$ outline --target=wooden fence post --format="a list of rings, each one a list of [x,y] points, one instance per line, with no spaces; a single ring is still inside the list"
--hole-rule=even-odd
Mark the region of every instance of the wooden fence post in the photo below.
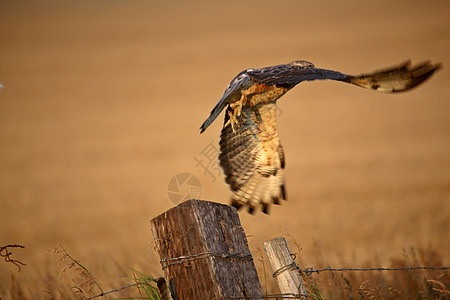
[[[302,279],[297,269],[296,268],[297,266],[292,258],[291,253],[284,237],[279,237],[274,239],[264,242],[264,247],[270,263],[282,294],[298,295],[298,298],[305,298],[307,295],[305,288],[304,288]]]
[[[248,246],[246,237],[238,216],[236,209],[230,206],[217,203],[199,200],[188,200],[151,220],[152,231],[156,242],[162,265],[170,290],[176,289],[171,295],[175,299],[222,299],[237,297],[260,298],[264,296]]]

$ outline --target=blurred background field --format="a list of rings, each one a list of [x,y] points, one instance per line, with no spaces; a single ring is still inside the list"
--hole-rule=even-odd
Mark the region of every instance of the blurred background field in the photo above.
[[[450,3],[446,1],[372,1],[362,4],[355,1],[286,1],[276,4],[272,1],[80,1],[5,1],[0,1],[0,82],[6,87],[0,91],[0,245],[21,244],[27,248],[14,250],[13,257],[27,264],[19,274],[15,265],[0,262],[0,298],[9,298],[18,293],[30,299],[69,297],[71,282],[64,276],[57,278],[62,267],[48,250],[61,245],[90,270],[106,290],[117,288],[130,281],[130,267],[154,276],[162,276],[149,225],[151,219],[173,206],[167,194],[168,182],[180,172],[193,173],[201,182],[201,199],[227,203],[230,195],[222,177],[213,166],[209,175],[195,160],[210,143],[217,145],[222,122],[222,116],[201,136],[198,129],[233,77],[244,68],[268,66],[300,59],[311,61],[317,66],[354,74],[390,66],[410,58],[414,63],[426,59],[443,63],[444,68],[418,89],[395,95],[382,94],[335,82],[302,83],[280,100],[279,133],[287,155],[286,181],[289,200],[272,209],[271,215],[240,213],[253,253],[260,251],[265,240],[282,235],[297,243],[302,262],[307,266],[319,261],[332,266],[364,266],[377,263],[387,266],[411,247],[428,249],[448,265],[450,261],[450,91]],[[258,273],[263,276],[262,265],[257,259]]]

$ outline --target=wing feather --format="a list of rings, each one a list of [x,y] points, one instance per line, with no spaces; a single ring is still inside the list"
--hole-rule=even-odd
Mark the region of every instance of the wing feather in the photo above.
[[[231,82],[225,91],[222,97],[200,128],[201,133],[213,122],[225,107],[227,107],[224,124],[221,134],[219,159],[225,175],[225,181],[230,185],[232,193],[232,205],[237,207],[246,206],[251,214],[259,206],[267,214],[271,203],[279,204],[282,199],[286,200],[286,191],[283,170],[285,166],[285,159],[284,152],[279,140],[276,125],[276,100],[301,81],[322,80],[328,79],[340,81],[366,88],[388,93],[405,91],[413,88],[429,78],[435,71],[441,68],[441,64],[432,64],[428,61],[413,66],[409,61],[389,68],[354,76],[331,70],[316,68],[313,64],[306,61],[295,61],[290,63],[258,69],[247,69],[236,76]],[[238,118],[233,131],[230,121],[229,113]],[[241,113],[235,113],[241,109]]]
[[[392,67],[354,76],[331,70],[316,68],[310,63],[303,61],[297,61],[285,64],[259,69],[249,70],[248,74],[254,82],[269,85],[287,85],[292,87],[303,81],[320,80],[334,80],[341,81],[356,85],[365,88],[376,90],[382,92],[389,93],[405,91],[415,87],[430,77],[436,71],[443,67],[441,64],[433,64],[428,61],[413,65],[408,61]]]
[[[241,95],[241,90],[247,87],[252,84],[249,77],[247,75],[245,70],[236,76],[231,82],[228,86],[224,93],[222,97],[212,110],[210,114],[203,124],[201,125],[200,129],[200,133],[203,133],[213,122],[226,106],[230,103],[235,101],[239,99]]]
[[[270,103],[244,108],[241,115],[242,119],[239,125],[233,130],[230,124],[224,126],[221,133],[220,148],[221,152],[219,156],[220,164],[224,171],[227,182],[230,186],[233,193],[232,204],[238,208],[244,205],[248,206],[249,212],[254,212],[257,207],[261,206],[263,212],[268,213],[270,203],[280,203],[280,199],[285,199],[282,189],[284,185],[284,176],[282,168],[284,167],[284,154],[282,150],[276,129],[276,101]],[[225,124],[229,121],[228,108],[226,113]]]
[[[373,89],[381,92],[390,93],[406,91],[417,86],[430,77],[435,71],[439,70],[442,66],[441,64],[433,64],[429,61],[423,62],[413,66],[409,60],[399,65],[385,69],[375,71],[371,73],[363,74],[355,76],[347,76],[344,81],[364,88]]]
[[[262,84],[271,85],[277,84],[278,85],[283,85],[294,86],[303,81],[309,81],[323,79],[321,80],[327,79],[343,81],[347,76],[346,74],[331,70],[315,68],[313,64],[305,61],[295,61],[288,64],[284,64],[260,69],[248,70],[248,74],[254,82]]]

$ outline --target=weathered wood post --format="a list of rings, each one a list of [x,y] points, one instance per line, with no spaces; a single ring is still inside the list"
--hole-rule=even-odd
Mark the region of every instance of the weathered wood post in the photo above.
[[[296,268],[297,266],[293,260],[285,238],[279,237],[274,239],[264,242],[264,247],[270,263],[274,272],[273,276],[277,278],[278,285],[282,294],[291,295],[298,295],[298,298],[305,298],[307,295],[305,288],[304,288],[302,279],[297,269]]]
[[[151,220],[152,231],[156,242],[162,265],[173,299],[222,299],[238,297],[259,298],[264,296],[248,246],[246,237],[238,216],[236,209],[230,206],[217,203],[199,200],[188,200]]]

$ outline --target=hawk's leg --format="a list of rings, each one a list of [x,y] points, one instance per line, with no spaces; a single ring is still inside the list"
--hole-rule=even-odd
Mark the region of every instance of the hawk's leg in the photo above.
[[[238,126],[239,124],[239,117],[241,116],[242,110],[242,105],[246,98],[246,95],[242,94],[240,100],[236,101],[229,104],[230,108],[233,110],[232,112],[228,111],[229,119],[227,123],[224,125],[226,126],[230,124],[234,133],[237,124]]]

